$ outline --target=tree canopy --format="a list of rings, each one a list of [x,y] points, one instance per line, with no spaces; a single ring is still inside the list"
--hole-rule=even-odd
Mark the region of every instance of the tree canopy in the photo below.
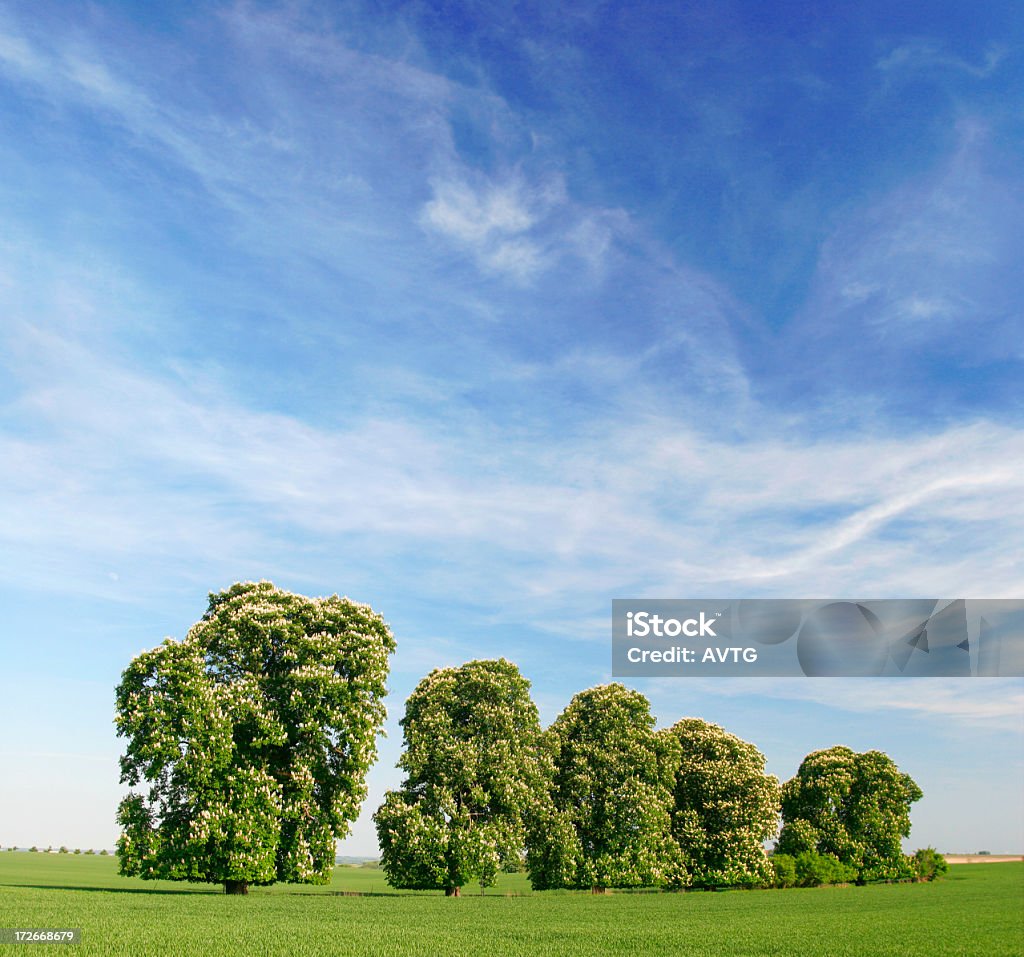
[[[646,697],[615,682],[578,693],[547,732],[554,760],[550,805],[543,807],[528,844],[527,865],[534,888],[603,888],[659,885],[670,881],[681,865],[680,854],[670,834],[673,780],[679,763],[679,744],[674,738],[656,733]]]
[[[149,878],[224,883],[226,891],[244,893],[249,884],[328,882],[334,864],[336,840],[345,837],[365,795],[365,775],[376,754],[376,738],[383,728],[388,657],[396,646],[389,627],[372,609],[340,597],[306,598],[262,582],[239,584],[210,597],[207,612],[181,642],[170,639],[136,657],[123,674],[116,693],[116,732],[129,740],[121,764],[121,781],[133,787],[147,781],[147,794],[130,793],[119,806],[118,821],[123,831],[117,845],[121,873]]]
[[[813,752],[804,759],[796,775],[782,787],[783,826],[777,846],[779,852],[796,856],[807,851],[831,855],[855,870],[860,881],[906,877],[908,865],[902,853],[901,839],[910,833],[909,806],[922,797],[921,790],[908,774],[902,773],[887,755],[878,751],[857,753],[844,746]]]
[[[451,896],[472,880],[491,886],[499,869],[520,869],[527,823],[545,799],[551,763],[543,747],[538,712],[529,695],[529,683],[512,663],[504,659],[472,661],[456,668],[437,669],[421,681],[407,701],[403,725],[404,749],[399,765],[408,775],[399,790],[389,792],[374,816],[382,855],[382,866],[392,887],[443,890]]]
[[[776,835],[781,787],[776,777],[764,774],[765,758],[754,745],[742,740],[717,725],[687,717],[665,732],[679,744],[680,758],[673,785],[672,833],[680,849],[685,865],[678,882],[703,887],[764,885],[773,879],[773,869],[764,851],[763,842]]]

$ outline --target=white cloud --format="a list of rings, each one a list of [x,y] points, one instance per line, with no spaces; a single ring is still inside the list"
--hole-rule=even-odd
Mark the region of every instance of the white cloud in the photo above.
[[[531,228],[536,220],[524,203],[522,187],[515,183],[487,187],[479,193],[461,182],[441,182],[434,185],[434,197],[424,208],[423,217],[426,224],[460,242],[471,243],[486,242],[494,233],[500,236],[517,235]]]
[[[653,698],[667,703],[678,697],[681,688],[712,697],[771,699],[810,703],[853,713],[896,716],[902,713],[915,718],[939,717],[951,720],[951,728],[960,723],[1017,733],[1024,732],[1024,679],[989,679],[921,678],[866,680],[862,679],[809,679],[803,678],[753,679],[739,678],[726,680],[696,679],[659,679],[651,682]]]
[[[951,70],[980,79],[986,78],[996,71],[1008,52],[1005,47],[997,45],[990,46],[986,51],[983,60],[980,64],[973,63],[948,51],[942,42],[921,38],[902,44],[878,60],[877,64],[878,69],[887,73],[902,71]]]
[[[940,369],[975,368],[980,362],[1001,361],[1019,338],[1021,281],[1017,252],[1024,241],[1024,207],[1017,184],[1010,176],[983,122],[965,116],[955,127],[956,147],[927,174],[911,178],[848,216],[823,244],[810,293],[790,331],[787,353],[804,350],[808,375],[862,389],[866,379],[892,398],[918,391],[921,403],[930,401],[921,384],[921,371],[933,375]]]
[[[570,201],[560,178],[548,179],[528,184],[520,172],[496,182],[463,167],[443,178],[436,178],[432,184],[433,196],[423,207],[419,220],[424,228],[442,237],[470,255],[484,272],[503,275],[522,284],[562,263],[568,257],[587,262],[592,271],[599,271],[612,242],[613,228],[621,218],[613,213],[579,208]]]
[[[0,32],[0,61],[6,69],[24,77],[39,77],[45,72],[46,66],[45,60],[38,56],[28,42],[22,37]]]
[[[388,555],[443,550],[445,564],[429,571],[460,595],[497,596],[512,591],[530,595],[534,619],[582,620],[611,593],[693,595],[715,590],[731,594],[966,594],[1005,597],[1022,591],[1015,555],[1024,525],[1014,504],[1024,498],[1024,436],[1011,428],[979,423],[900,440],[866,434],[816,441],[786,440],[769,433],[737,443],[701,436],[676,420],[624,411],[597,435],[510,437],[474,423],[467,410],[448,408],[445,432],[432,428],[429,409],[361,418],[335,427],[311,425],[295,417],[245,408],[214,382],[192,374],[183,379],[132,370],[63,338],[31,332],[20,349],[27,389],[6,415],[32,425],[28,433],[3,437],[4,459],[12,465],[0,482],[5,509],[0,534],[12,554],[61,554],[70,562],[104,560],[103,573],[130,565],[202,556],[212,532],[222,554],[266,553],[283,528],[318,542],[373,542],[373,561],[388,562]],[[4,569],[13,580],[34,570],[23,562]]]

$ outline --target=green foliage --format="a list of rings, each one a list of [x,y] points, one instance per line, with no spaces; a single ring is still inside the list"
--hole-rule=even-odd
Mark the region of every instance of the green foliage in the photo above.
[[[170,640],[132,660],[117,689],[116,731],[129,741],[120,765],[123,784],[149,783],[148,794],[130,793],[119,806],[118,821],[123,831],[116,847],[122,873],[146,878],[225,883],[225,888],[277,882],[328,881],[334,864],[335,840],[346,835],[365,794],[365,774],[376,754],[376,737],[383,725],[388,657],[396,645],[387,624],[369,608],[337,597],[312,599],[294,595],[263,582],[239,584],[210,597],[208,611],[181,642]]]
[[[529,683],[512,663],[502,659],[495,661],[473,661],[456,668],[437,669],[421,681],[408,700],[403,720],[404,750],[399,765],[408,775],[399,791],[390,791],[374,816],[382,855],[381,864],[392,887],[445,890],[449,895],[473,880],[490,887],[500,869],[520,869],[527,822],[539,814],[552,768],[543,744],[537,710],[529,695]]]
[[[68,854],[69,850],[67,846],[62,845],[59,849],[59,853],[62,854]]]
[[[923,881],[933,881],[946,875],[948,868],[948,863],[945,857],[932,847],[918,849],[909,860],[909,864],[916,879]]]
[[[672,831],[686,866],[676,874],[675,881],[699,887],[760,886],[773,883],[772,867],[763,849],[763,842],[776,834],[781,790],[777,779],[764,773],[765,758],[755,746],[742,740],[717,725],[691,718],[681,720],[665,733],[679,743],[680,759],[673,786]]]
[[[798,878],[795,859],[790,855],[782,853],[775,853],[771,856],[770,861],[773,871],[773,886],[777,888],[788,888],[796,886]]]
[[[819,854],[813,851],[804,851],[795,856],[796,884],[801,887],[807,887],[854,882],[858,875],[856,869],[839,861],[833,854]]]
[[[782,789],[783,826],[777,846],[778,851],[796,856],[809,851],[830,855],[855,870],[858,881],[893,880],[907,876],[908,869],[901,847],[901,839],[910,833],[910,804],[920,799],[922,792],[909,775],[902,773],[887,755],[877,751],[857,753],[846,747],[838,746],[810,754],[803,761],[796,775]]]
[[[576,695],[546,734],[555,762],[550,803],[540,807],[528,840],[527,866],[534,888],[594,888],[655,886],[682,881],[683,859],[671,832],[672,790],[680,759],[680,748],[675,736],[656,733],[648,702],[643,695],[616,683],[593,688]]]

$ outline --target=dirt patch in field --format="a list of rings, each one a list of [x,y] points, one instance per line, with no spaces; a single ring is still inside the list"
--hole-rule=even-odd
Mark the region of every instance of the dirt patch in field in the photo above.
[[[950,865],[957,864],[989,863],[1006,862],[1015,862],[1024,861],[1024,855],[989,855],[967,854],[945,854],[945,859]]]

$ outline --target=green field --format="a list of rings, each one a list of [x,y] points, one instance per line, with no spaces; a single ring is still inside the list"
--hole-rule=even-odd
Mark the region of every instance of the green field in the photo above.
[[[0,927],[75,927],[83,929],[83,942],[71,948],[75,955],[238,955],[283,954],[424,955],[430,957],[506,955],[706,955],[712,957],[756,955],[936,957],[940,955],[1024,955],[1024,862],[958,866],[940,883],[716,893],[618,893],[598,897],[584,893],[531,893],[521,875],[507,876],[485,895],[466,887],[462,899],[446,899],[439,893],[395,893],[388,888],[379,869],[339,867],[329,887],[278,886],[254,889],[248,897],[225,897],[218,887],[119,878],[114,858],[0,852]],[[68,945],[17,945],[0,946],[4,953],[26,953]]]

